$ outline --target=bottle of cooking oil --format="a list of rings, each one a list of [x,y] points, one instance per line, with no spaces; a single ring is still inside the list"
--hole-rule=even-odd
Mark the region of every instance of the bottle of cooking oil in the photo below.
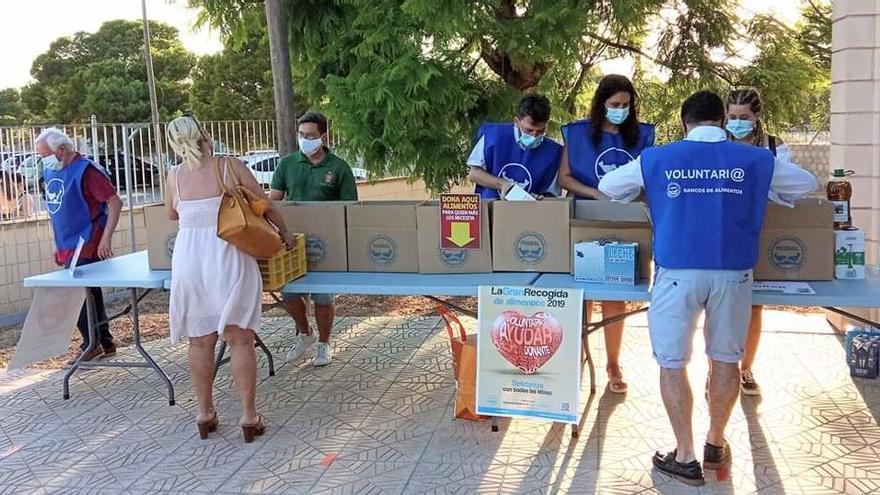
[[[854,172],[841,169],[835,169],[833,173],[833,178],[828,183],[826,188],[827,198],[834,206],[834,229],[844,229],[852,226],[850,206],[852,191],[851,183],[844,178]]]

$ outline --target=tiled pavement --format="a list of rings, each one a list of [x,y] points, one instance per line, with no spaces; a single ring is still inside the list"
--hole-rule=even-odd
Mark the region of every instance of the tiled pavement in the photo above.
[[[841,338],[828,328],[820,315],[795,315],[773,312],[764,317],[766,329],[756,373],[765,391],[763,399],[743,398],[735,409],[728,435],[735,455],[731,470],[698,491],[650,470],[650,453],[672,446],[672,438],[658,392],[656,367],[651,360],[644,317],[628,323],[623,360],[631,391],[625,398],[604,392],[604,372],[597,395],[586,402],[579,439],[572,439],[565,426],[529,421],[501,421],[501,432],[492,433],[488,424],[452,420],[453,383],[446,338],[436,318],[342,318],[336,326],[334,363],[324,368],[282,363],[292,327],[287,319],[266,319],[263,334],[280,367],[275,377],[268,377],[265,360],[260,358],[259,404],[268,421],[267,435],[245,445],[235,424],[240,412],[227,367],[219,375],[215,391],[222,427],[208,441],[199,440],[194,423],[195,401],[185,365],[187,346],[154,341],[146,346],[175,382],[179,405],[168,407],[162,384],[147,371],[102,370],[85,372],[72,381],[72,399],[61,400],[60,373],[33,372],[0,377],[0,494],[25,493],[271,493],[412,494],[531,493],[754,493],[778,494],[880,493],[880,382],[852,381],[844,365]],[[697,358],[691,376],[697,398],[695,428],[699,440],[709,424],[701,390],[706,364]],[[591,338],[599,370],[603,368],[602,338]]]

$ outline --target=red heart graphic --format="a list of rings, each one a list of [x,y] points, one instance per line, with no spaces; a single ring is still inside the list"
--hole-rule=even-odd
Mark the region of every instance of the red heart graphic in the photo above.
[[[551,314],[542,311],[528,317],[517,311],[505,311],[497,316],[493,324],[492,335],[493,344],[501,355],[524,374],[533,374],[551,358],[559,348],[562,341],[562,330],[557,320]]]

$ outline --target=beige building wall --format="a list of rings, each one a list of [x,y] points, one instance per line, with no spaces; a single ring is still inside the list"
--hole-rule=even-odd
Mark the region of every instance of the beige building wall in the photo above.
[[[880,0],[833,0],[831,128],[830,168],[852,169],[856,174],[852,177],[853,189],[852,212],[854,224],[865,230],[868,238],[867,262],[876,265],[880,262]],[[879,312],[873,311],[871,316],[877,319]]]

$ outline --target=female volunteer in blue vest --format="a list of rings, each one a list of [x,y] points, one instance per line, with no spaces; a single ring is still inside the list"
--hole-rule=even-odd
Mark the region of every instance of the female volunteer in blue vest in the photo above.
[[[557,175],[562,147],[554,141],[545,137],[547,126],[550,119],[551,108],[549,100],[543,95],[532,94],[521,97],[513,123],[485,123],[478,129],[477,142],[467,161],[470,171],[468,177],[470,181],[476,184],[476,192],[484,199],[496,199],[504,196],[512,184],[518,184],[530,194],[558,196]]]
[[[563,149],[558,181],[560,186],[578,199],[605,199],[597,188],[599,181],[605,174],[631,161],[640,155],[642,150],[654,144],[654,125],[639,122],[637,117],[638,95],[630,80],[622,75],[610,74],[601,79],[592,99],[589,119],[572,122],[562,127],[565,144]],[[627,389],[618,361],[622,342],[623,322],[618,322],[604,327],[607,357],[607,371],[609,378],[609,389],[616,393],[624,393]],[[603,319],[625,313],[625,302],[613,301],[603,301]],[[584,311],[587,318],[592,314],[592,304],[587,302]]]
[[[727,104],[727,123],[726,127],[730,139],[743,144],[753,145],[769,149],[778,161],[791,162],[790,150],[778,137],[766,133],[761,120],[762,104],[759,92],[753,88],[735,89],[729,93]],[[744,395],[760,395],[761,391],[753,376],[752,368],[759,344],[762,327],[762,306],[753,306],[750,324],[745,345],[744,354],[741,364],[741,390]],[[771,191],[771,199],[778,201]]]

